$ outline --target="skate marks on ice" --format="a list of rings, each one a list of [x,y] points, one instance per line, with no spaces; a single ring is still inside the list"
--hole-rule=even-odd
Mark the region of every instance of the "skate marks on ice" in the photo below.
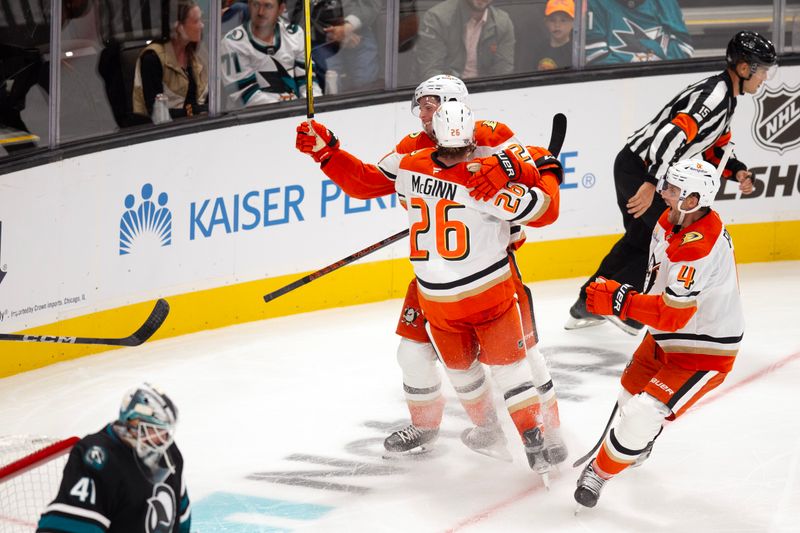
[[[298,450],[283,457],[281,461],[292,466],[253,472],[244,476],[246,480],[268,489],[254,491],[267,497],[257,498],[243,494],[239,504],[247,506],[248,512],[231,513],[226,521],[224,511],[237,495],[230,493],[212,493],[194,504],[202,530],[238,532],[239,523],[252,523],[256,516],[272,528],[283,522],[286,530],[309,526],[326,531],[339,531],[339,521],[330,519],[331,513],[350,516],[361,513],[372,499],[382,501],[399,491],[394,512],[405,513],[403,499],[413,492],[418,497],[448,489],[450,481],[442,479],[452,474],[454,462],[459,462],[468,473],[453,476],[452,484],[468,487],[476,475],[500,480],[512,473],[517,486],[502,492],[511,496],[476,516],[462,520],[463,513],[455,509],[449,520],[433,520],[441,525],[431,527],[430,531],[438,531],[448,523],[458,523],[458,528],[475,524],[526,497],[544,490],[541,480],[529,470],[512,423],[504,420],[503,428],[516,459],[510,465],[469,451],[460,440],[461,431],[472,425],[454,395],[445,382],[446,406],[443,425],[435,447],[427,453],[386,457],[383,441],[392,431],[407,425],[408,419],[384,420],[367,420],[353,427],[353,433],[361,433],[365,427],[370,434],[341,444],[341,453],[323,454]],[[577,345],[549,346],[544,351],[562,402],[578,405],[588,397],[580,391],[599,381],[603,387],[612,390],[628,356],[620,352]],[[571,483],[570,469],[563,467],[550,473],[553,484]],[[498,395],[494,400],[500,417],[505,419],[503,400]],[[405,415],[405,403],[398,398],[394,412]],[[441,502],[453,502],[447,498],[441,498]],[[299,522],[286,521],[289,517]]]

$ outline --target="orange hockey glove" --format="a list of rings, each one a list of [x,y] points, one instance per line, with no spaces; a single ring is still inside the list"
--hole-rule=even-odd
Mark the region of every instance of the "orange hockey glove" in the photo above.
[[[590,283],[586,290],[586,308],[591,313],[602,315],[616,315],[623,320],[627,318],[627,312],[631,302],[631,297],[639,292],[633,290],[633,286],[628,284],[620,284],[613,280],[606,280],[602,278],[598,278],[600,281]]]
[[[478,158],[468,164],[468,170],[476,169],[472,175],[465,184],[470,189],[470,196],[478,200],[485,201],[491,199],[496,193],[510,182],[517,181],[521,178],[523,172],[529,169],[522,169],[522,163],[508,149],[484,158]],[[535,171],[531,165],[530,169]]]
[[[296,147],[299,151],[311,155],[314,160],[319,163],[324,163],[335,151],[339,149],[340,144],[338,138],[325,126],[317,122],[312,120],[313,132],[310,129],[307,121],[301,123],[297,128],[296,143]]]

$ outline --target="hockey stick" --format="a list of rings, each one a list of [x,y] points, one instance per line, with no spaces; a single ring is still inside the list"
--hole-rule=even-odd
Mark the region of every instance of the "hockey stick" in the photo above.
[[[551,134],[548,149],[555,157],[558,157],[562,148],[566,133],[567,125],[567,117],[562,113],[558,113],[553,116]]]
[[[263,296],[264,302],[269,302],[314,280],[366,256],[395,242],[405,237],[409,234],[409,230],[405,229],[395,234],[369,246],[345,258],[335,262],[323,268]]]
[[[305,41],[305,63],[306,85],[306,105],[307,115],[310,131],[313,132],[313,127],[311,127],[311,121],[314,116],[313,74],[313,65],[311,53],[312,49],[311,40],[311,29],[310,0],[304,0],[304,19]]]
[[[391,244],[409,235],[409,230],[405,229],[332,264],[325,267],[263,296],[264,302],[269,302],[314,280]],[[565,138],[567,123],[566,116],[558,112],[553,118],[551,136],[548,149],[554,156],[558,156]]]
[[[592,457],[595,452],[599,449],[605,439],[607,434],[609,431],[614,419],[618,409],[616,401],[615,403],[608,421],[602,434],[599,440],[594,446],[587,454],[583,456],[573,463],[573,468],[577,467]]]
[[[70,344],[93,344],[117,346],[137,346],[148,340],[163,324],[169,313],[169,303],[163,299],[159,299],[148,317],[140,328],[128,337],[120,338],[106,338],[41,335],[0,334],[0,341],[13,341]]]

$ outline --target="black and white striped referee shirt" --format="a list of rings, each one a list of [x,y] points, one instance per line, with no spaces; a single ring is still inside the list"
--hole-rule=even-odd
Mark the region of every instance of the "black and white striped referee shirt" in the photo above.
[[[678,160],[705,155],[705,159],[713,164],[718,164],[725,144],[730,140],[730,123],[736,104],[731,78],[726,70],[687,87],[667,104],[652,121],[639,129],[627,139],[627,146],[648,165],[648,181],[654,182],[659,177],[664,175],[670,163]],[[733,152],[726,168],[725,177],[741,169],[747,169],[744,164],[736,160]]]

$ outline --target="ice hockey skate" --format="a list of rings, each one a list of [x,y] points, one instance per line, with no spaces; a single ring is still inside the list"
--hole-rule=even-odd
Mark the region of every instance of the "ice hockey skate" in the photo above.
[[[388,453],[387,456],[402,454],[407,455],[424,453],[431,450],[438,436],[439,432],[439,428],[420,428],[410,423],[409,425],[390,434],[384,441],[384,447]]]
[[[507,441],[500,425],[488,425],[486,426],[477,426],[465,429],[461,434],[461,440],[466,446],[477,453],[507,462],[513,462],[512,456],[507,448]]]
[[[574,494],[574,497],[578,505],[575,511],[576,515],[583,507],[594,508],[596,505],[603,487],[607,481],[598,475],[594,470],[592,466],[593,460],[583,470],[577,482],[577,487]]]
[[[549,473],[551,466],[542,431],[540,427],[535,427],[528,430],[523,433],[523,439],[530,468],[540,475],[547,490],[549,490]]]
[[[572,306],[569,311],[569,317],[564,327],[565,329],[570,330],[586,328],[602,324],[605,320],[604,316],[592,314],[586,308],[586,300],[580,297]]]
[[[610,315],[606,318],[608,318],[609,322],[628,334],[634,336],[638,335],[641,330],[643,329],[644,325],[636,320],[630,319],[621,320],[618,316]]]

